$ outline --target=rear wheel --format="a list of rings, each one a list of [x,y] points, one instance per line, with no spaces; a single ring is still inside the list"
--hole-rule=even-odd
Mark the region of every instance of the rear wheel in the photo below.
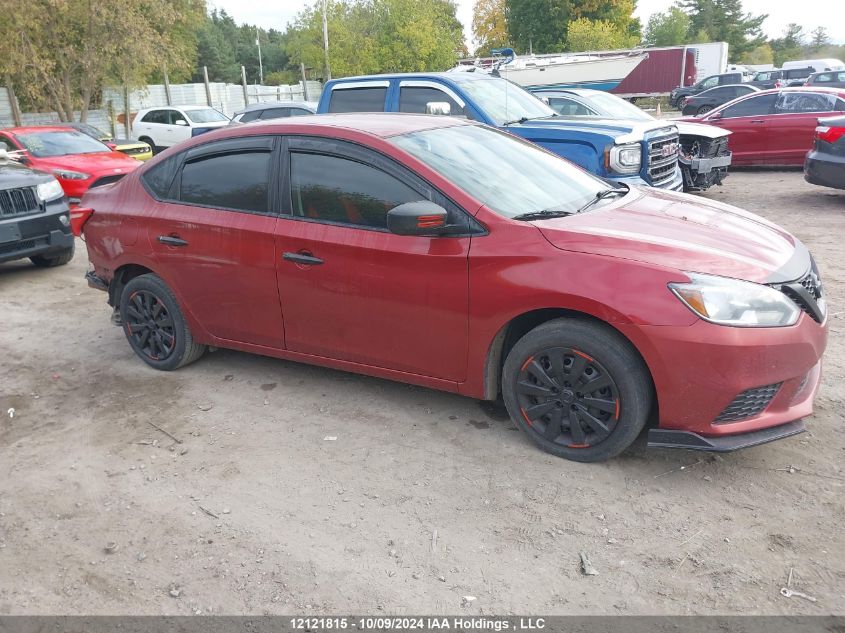
[[[709,105],[703,105],[697,109],[696,115],[700,115],[706,113],[712,110],[713,110],[713,106]]]
[[[55,255],[45,256],[41,255],[37,255],[30,257],[31,262],[38,267],[46,268],[59,266],[68,264],[73,259],[75,251],[75,245],[71,245],[71,247]]]
[[[127,283],[121,295],[120,308],[120,315],[125,335],[135,353],[150,366],[165,371],[180,368],[199,359],[206,352],[207,346],[195,343],[186,320],[172,292],[160,278],[153,274],[146,274],[134,278]]]
[[[564,318],[554,320],[537,327],[518,341],[508,355],[503,369],[502,388],[505,403],[511,417],[541,449],[558,456],[581,462],[595,462],[610,459],[625,450],[637,437],[646,423],[653,398],[651,382],[644,364],[630,344],[620,335],[609,327],[581,320]]]

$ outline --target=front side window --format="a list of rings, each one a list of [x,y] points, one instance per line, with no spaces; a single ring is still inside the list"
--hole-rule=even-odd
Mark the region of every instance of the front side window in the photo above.
[[[268,198],[271,160],[271,152],[264,150],[248,151],[241,151],[201,156],[186,163],[182,169],[179,198],[183,202],[204,206],[265,213],[269,210]]]
[[[289,108],[269,108],[262,111],[260,118],[263,120],[275,119],[289,117]]]
[[[332,89],[328,112],[338,113],[349,112],[383,112],[385,108],[385,102],[387,87],[364,87],[360,88],[354,88]]]
[[[291,177],[291,200],[295,216],[317,220],[383,229],[387,229],[387,212],[400,204],[421,200],[423,196],[407,185],[384,171],[356,161],[335,156],[314,153],[292,152],[290,161]]]
[[[593,116],[597,114],[580,103],[567,98],[555,97],[549,97],[549,104],[552,109],[562,116]]]
[[[594,92],[589,95],[588,100],[590,105],[598,108],[607,116],[611,118],[634,120],[643,120],[650,121],[654,118],[637,106],[628,101],[613,94],[602,92]]]
[[[773,93],[747,98],[722,110],[722,118],[732,118],[752,116],[761,116],[769,114],[773,108],[777,95]]]
[[[292,107],[294,108],[290,108],[290,116],[304,116],[313,114],[312,112],[306,109]]]
[[[17,135],[18,142],[35,157],[53,157],[74,154],[83,154],[107,152],[113,151],[101,142],[81,132],[68,130],[62,131],[39,132]]]
[[[699,87],[704,90],[714,87],[718,85],[719,78],[717,76],[713,76],[703,80]]]
[[[588,202],[595,199],[597,193],[608,188],[607,183],[557,156],[514,136],[482,126],[467,125],[420,131],[390,138],[393,143],[426,164],[445,178],[494,211],[506,217],[546,210],[576,211]]]
[[[244,113],[238,118],[236,117],[237,121],[241,123],[246,123],[255,120],[259,118],[261,114],[261,110],[257,110],[253,111],[249,111]]]
[[[450,114],[460,116],[464,114],[464,108],[444,91],[434,87],[420,86],[401,86],[400,91],[399,112],[426,114],[426,104],[432,102],[447,102],[450,106]]]
[[[833,111],[836,106],[836,97],[832,94],[826,94],[794,91],[796,92],[784,92],[780,94],[776,103],[776,112],[786,114],[825,112]]]

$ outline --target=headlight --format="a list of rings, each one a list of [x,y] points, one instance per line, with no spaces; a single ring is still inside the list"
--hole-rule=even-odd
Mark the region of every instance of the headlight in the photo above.
[[[50,181],[42,183],[37,185],[37,195],[44,203],[64,196],[64,192],[60,184],[57,180],[54,179]]]
[[[60,178],[68,180],[85,180],[91,177],[90,175],[85,173],[67,170],[57,169],[59,170],[53,170],[53,174]]]
[[[636,173],[640,170],[641,162],[641,149],[639,144],[626,144],[611,147],[608,152],[608,167],[613,171],[619,173]]]
[[[688,307],[701,318],[716,324],[743,327],[765,327],[788,326],[796,323],[800,315],[800,308],[783,293],[773,288],[760,284],[728,278],[701,274],[688,273],[691,280],[689,283],[670,283],[669,288]]]

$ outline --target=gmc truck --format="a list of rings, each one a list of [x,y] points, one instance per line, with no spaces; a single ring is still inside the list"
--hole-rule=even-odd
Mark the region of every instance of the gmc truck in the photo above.
[[[565,120],[539,99],[515,84],[494,75],[481,72],[420,73],[365,76],[333,80],[326,83],[316,113],[363,112],[396,112],[460,116],[493,126],[537,144],[606,179],[627,184],[651,186],[680,191],[684,187],[679,164],[679,134],[674,124],[663,121]],[[506,161],[508,157],[490,157]]]

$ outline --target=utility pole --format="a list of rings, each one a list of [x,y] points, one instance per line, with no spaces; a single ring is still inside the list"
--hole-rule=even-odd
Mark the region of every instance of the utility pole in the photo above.
[[[331,74],[329,58],[329,45],[328,38],[327,15],[327,0],[322,0],[322,22],[323,28],[324,50],[325,61],[326,81],[331,80]]]
[[[258,27],[256,27],[256,44],[258,48],[259,72],[259,84],[263,84],[263,67],[261,51],[260,42],[260,31]]]

